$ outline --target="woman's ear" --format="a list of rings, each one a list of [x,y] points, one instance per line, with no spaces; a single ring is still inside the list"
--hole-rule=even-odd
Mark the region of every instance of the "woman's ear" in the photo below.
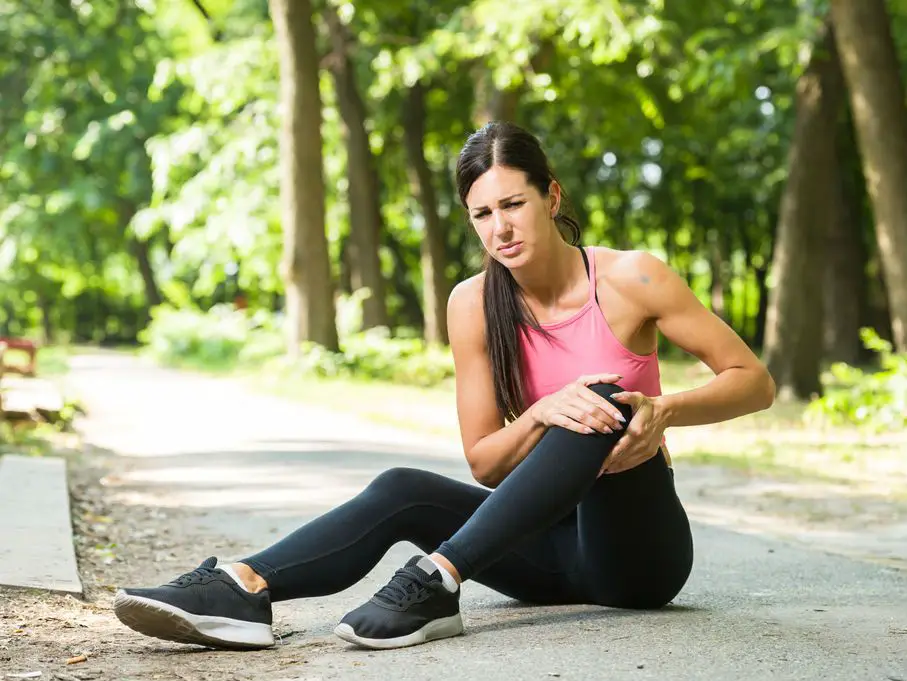
[[[551,217],[554,218],[559,212],[561,200],[561,189],[559,183],[553,179],[549,185],[548,198]]]

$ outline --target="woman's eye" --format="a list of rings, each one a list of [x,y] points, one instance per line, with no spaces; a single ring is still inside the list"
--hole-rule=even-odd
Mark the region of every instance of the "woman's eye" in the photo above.
[[[518,201],[520,202],[512,202],[509,203],[504,207],[509,208],[516,208],[522,205],[523,205],[524,202]]]

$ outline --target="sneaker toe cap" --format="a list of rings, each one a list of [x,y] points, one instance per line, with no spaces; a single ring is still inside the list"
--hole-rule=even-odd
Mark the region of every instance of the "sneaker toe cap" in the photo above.
[[[394,628],[391,624],[388,612],[369,603],[368,603],[348,613],[341,619],[340,623],[349,626],[358,637],[371,638],[384,638],[390,635],[396,635],[396,632],[388,631]]]

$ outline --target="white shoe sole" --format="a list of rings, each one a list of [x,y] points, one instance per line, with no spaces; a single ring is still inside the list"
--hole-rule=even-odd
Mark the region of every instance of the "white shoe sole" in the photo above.
[[[421,644],[430,641],[462,634],[464,630],[461,616],[458,612],[456,615],[431,621],[419,630],[404,636],[385,639],[376,639],[357,636],[350,624],[342,623],[335,628],[334,633],[343,640],[369,649],[390,649]]]
[[[142,634],[163,640],[223,648],[266,648],[274,645],[273,628],[267,624],[250,622],[223,617],[196,615],[169,604],[144,597],[131,595],[118,590],[114,602],[114,611],[118,619],[128,627]]]

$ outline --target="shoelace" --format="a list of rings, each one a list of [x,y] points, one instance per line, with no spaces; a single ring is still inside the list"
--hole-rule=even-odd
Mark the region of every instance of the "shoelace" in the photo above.
[[[417,594],[421,591],[426,590],[428,586],[422,574],[411,567],[399,568],[390,581],[375,594],[374,597],[394,605],[402,605],[408,595]]]
[[[202,579],[211,575],[216,571],[216,560],[208,559],[195,569],[176,578],[169,583],[181,587],[202,581]]]

